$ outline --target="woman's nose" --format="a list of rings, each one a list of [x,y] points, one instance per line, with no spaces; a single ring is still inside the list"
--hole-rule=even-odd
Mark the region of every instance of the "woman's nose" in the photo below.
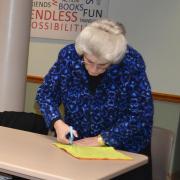
[[[93,73],[97,72],[98,68],[96,64],[93,64],[91,68],[91,70]]]

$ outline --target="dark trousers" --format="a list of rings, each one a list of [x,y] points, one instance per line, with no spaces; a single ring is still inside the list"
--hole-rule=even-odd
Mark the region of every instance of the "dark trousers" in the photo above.
[[[149,160],[147,164],[133,170],[122,175],[116,177],[111,180],[152,180],[152,168],[151,151],[151,146],[149,145],[146,149],[138,153],[148,156]]]

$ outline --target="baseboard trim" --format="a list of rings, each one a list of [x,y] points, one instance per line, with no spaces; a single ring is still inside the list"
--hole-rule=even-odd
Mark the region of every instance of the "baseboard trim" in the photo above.
[[[152,93],[153,95],[154,100],[165,101],[176,103],[180,103],[180,96],[171,94],[167,94],[163,93],[154,92]]]

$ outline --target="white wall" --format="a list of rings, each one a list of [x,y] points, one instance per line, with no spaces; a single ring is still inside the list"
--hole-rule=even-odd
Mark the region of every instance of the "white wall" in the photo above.
[[[29,54],[28,71],[28,75],[43,76],[47,73],[49,69],[53,64],[57,58],[59,50],[64,46],[66,45],[64,44],[73,43],[71,42],[67,42],[59,40],[52,40],[36,38],[31,38]]]
[[[140,51],[143,56],[147,66],[147,72],[154,92],[158,92],[171,94],[180,95],[180,60],[179,56],[180,46],[180,25],[179,21],[180,13],[180,0],[133,0],[110,0],[109,13],[109,17],[115,20],[122,22],[125,26],[127,30],[127,37],[130,44]],[[37,39],[31,39],[28,71],[28,75],[33,75],[44,76],[50,67],[56,59],[59,49],[71,42],[59,40]]]

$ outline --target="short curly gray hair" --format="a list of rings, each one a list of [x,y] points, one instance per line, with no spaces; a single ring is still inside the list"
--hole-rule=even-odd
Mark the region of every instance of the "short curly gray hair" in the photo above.
[[[85,27],[81,32],[76,39],[75,43],[75,47],[78,54],[82,56],[82,55],[87,54],[93,55],[97,58],[99,63],[108,63],[115,64],[120,62],[125,53],[127,46],[127,41],[125,36],[125,32],[126,32],[124,27],[123,24],[112,21],[110,20],[105,19],[101,20],[98,20],[93,22]]]

